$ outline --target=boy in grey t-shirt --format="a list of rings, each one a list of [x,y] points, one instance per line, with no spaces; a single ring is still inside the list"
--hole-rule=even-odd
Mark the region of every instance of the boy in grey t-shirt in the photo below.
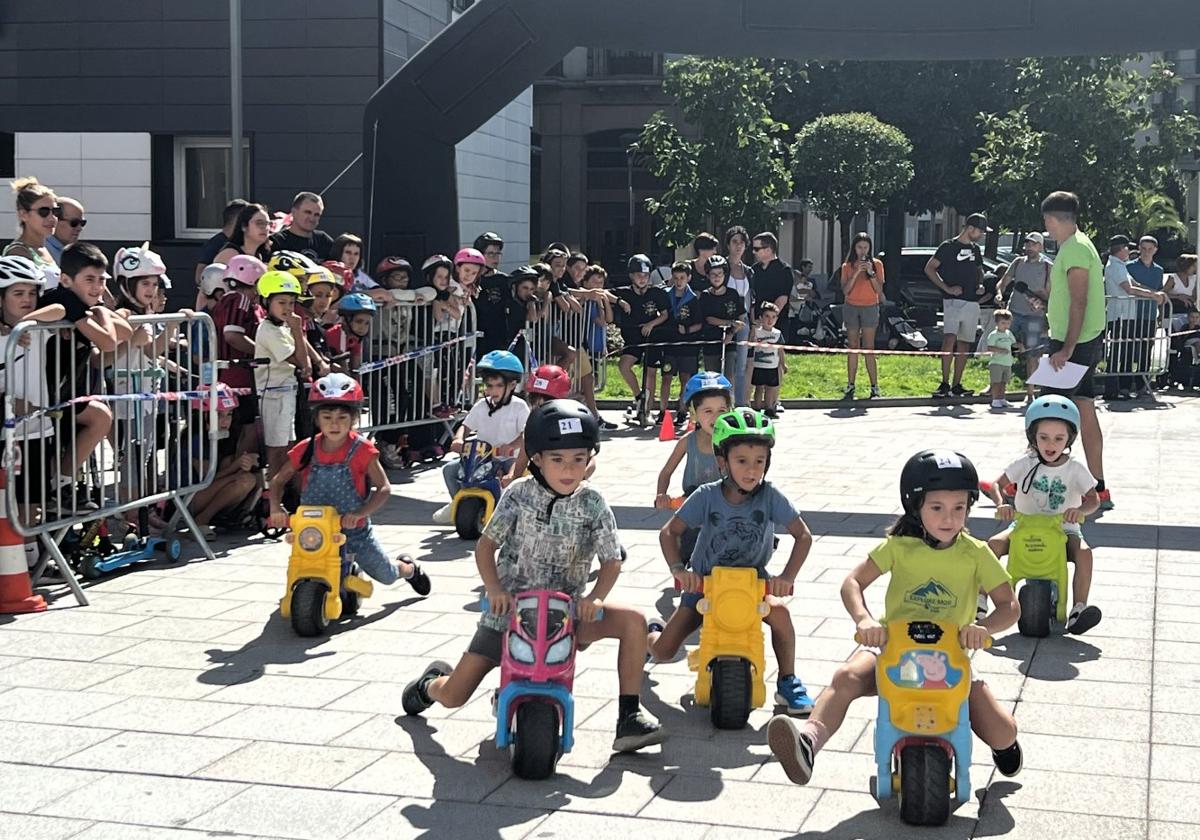
[[[991,355],[988,366],[990,378],[992,402],[990,406],[994,409],[1003,409],[1013,407],[1006,399],[1006,388],[1011,376],[1014,361],[1013,350],[1021,350],[1011,329],[1014,315],[1008,310],[999,308],[995,313],[995,328],[988,335],[986,340],[987,348]]]
[[[804,715],[811,711],[813,705],[801,680],[795,674],[795,632],[787,608],[779,598],[788,594],[812,546],[812,534],[798,512],[781,492],[765,481],[775,434],[771,419],[750,408],[739,408],[721,415],[713,426],[713,447],[723,479],[699,486],[660,532],[660,542],[670,569],[683,591],[679,605],[665,625],[651,621],[649,639],[650,654],[659,661],[672,658],[687,637],[702,625],[696,606],[702,595],[703,579],[716,567],[747,567],[757,569],[760,578],[766,579],[766,601],[770,608],[763,620],[770,628],[779,671],[775,701],[791,714]],[[783,526],[795,539],[786,567],[779,576],[771,576],[765,571],[774,549],[774,526]],[[700,528],[689,571],[682,563],[680,544],[688,528]]]

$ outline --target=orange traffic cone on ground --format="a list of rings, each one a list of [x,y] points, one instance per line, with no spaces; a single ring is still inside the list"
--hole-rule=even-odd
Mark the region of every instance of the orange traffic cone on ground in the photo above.
[[[689,418],[686,430],[687,433],[692,433],[695,429],[695,424],[693,419],[689,415]]]
[[[659,441],[672,441],[676,440],[676,436],[673,421],[672,412],[668,410],[663,410],[663,417],[658,436]]]
[[[0,509],[0,614],[6,614],[45,611],[47,607],[45,600],[32,592],[23,539],[11,526],[4,511]],[[0,469],[0,493],[2,493],[5,483],[4,471]]]

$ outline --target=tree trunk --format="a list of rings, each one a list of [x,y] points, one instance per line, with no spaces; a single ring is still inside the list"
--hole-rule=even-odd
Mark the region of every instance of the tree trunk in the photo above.
[[[849,251],[849,246],[851,235],[851,225],[856,214],[841,214],[838,218],[840,233],[840,240],[839,262],[846,257]]]
[[[885,283],[885,298],[896,303],[900,298],[900,293],[903,283],[901,272],[901,256],[905,236],[906,204],[903,194],[892,199],[888,205],[887,220],[884,235],[883,250],[886,256],[884,269]]]

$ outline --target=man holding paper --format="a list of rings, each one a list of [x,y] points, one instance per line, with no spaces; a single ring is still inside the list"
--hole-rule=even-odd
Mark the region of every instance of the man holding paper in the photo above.
[[[1074,193],[1058,190],[1047,196],[1041,206],[1046,230],[1061,244],[1051,271],[1047,315],[1049,326],[1049,363],[1054,370],[1062,370],[1070,361],[1083,367],[1079,381],[1069,387],[1044,388],[1042,393],[1058,393],[1070,397],[1079,410],[1081,418],[1080,434],[1088,466],[1096,481],[1102,510],[1112,509],[1113,504],[1103,477],[1103,439],[1094,404],[1096,394],[1095,371],[1103,352],[1103,334],[1106,326],[1103,265],[1096,249],[1090,239],[1078,227],[1079,199]]]

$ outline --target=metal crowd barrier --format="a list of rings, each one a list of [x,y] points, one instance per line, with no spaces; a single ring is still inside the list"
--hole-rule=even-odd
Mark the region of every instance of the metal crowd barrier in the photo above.
[[[0,380],[4,397],[5,513],[19,535],[37,537],[46,551],[30,575],[35,585],[52,560],[81,606],[88,602],[58,545],[68,530],[170,500],[175,508],[167,523],[170,532],[181,518],[206,558],[213,554],[187,506],[192,496],[210,484],[216,472],[217,420],[213,350],[217,347],[213,322],[206,313],[132,316],[133,338],[110,353],[76,342],[76,329],[69,323],[22,322],[13,329],[6,343]],[[206,334],[201,349],[193,350],[188,338]],[[110,416],[108,432],[99,435]],[[201,407],[207,395],[210,408]]]
[[[570,298],[572,303],[569,309],[564,309],[555,301],[551,301],[542,319],[528,322],[523,332],[522,355],[527,371],[543,364],[555,364],[566,370],[576,391],[585,375],[594,375],[594,391],[603,391],[606,380],[605,352],[591,352],[590,338],[594,327],[588,302]]]
[[[446,423],[470,409],[477,398],[478,389],[474,374],[474,361],[477,336],[476,314],[472,303],[464,300],[458,317],[435,319],[433,303],[423,302],[401,302],[383,307],[372,326],[372,334],[362,345],[362,369],[358,374],[368,402],[368,422],[361,428],[369,433],[428,424]]]
[[[1142,381],[1147,387],[1150,380],[1166,373],[1168,367],[1171,335],[1171,310],[1169,306],[1161,306],[1150,300],[1141,298],[1108,296],[1105,302],[1108,321],[1104,341],[1104,364],[1097,372],[1097,376],[1120,376]]]

